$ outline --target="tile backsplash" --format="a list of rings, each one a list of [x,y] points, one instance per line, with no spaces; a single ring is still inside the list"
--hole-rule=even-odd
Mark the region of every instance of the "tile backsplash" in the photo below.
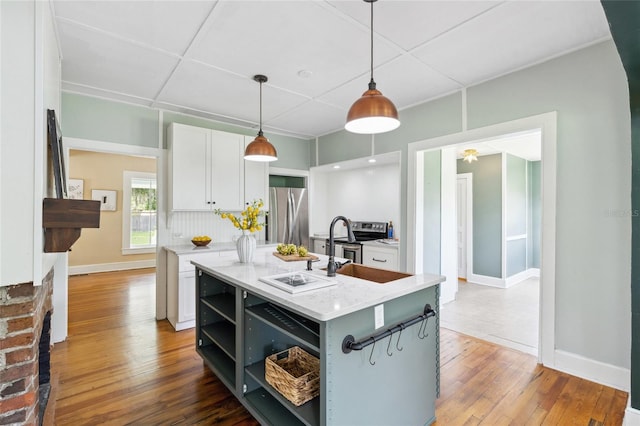
[[[168,223],[169,233],[169,245],[188,244],[192,237],[200,235],[207,235],[211,237],[214,242],[231,242],[243,233],[236,229],[228,219],[223,219],[211,212],[174,212],[169,215]],[[254,234],[258,241],[265,241],[265,229]]]

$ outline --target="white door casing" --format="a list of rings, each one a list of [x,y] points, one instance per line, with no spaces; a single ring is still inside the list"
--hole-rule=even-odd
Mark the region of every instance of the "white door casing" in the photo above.
[[[456,211],[457,217],[457,236],[458,258],[458,278],[467,279],[472,261],[471,253],[472,243],[470,230],[472,217],[471,211],[472,205],[472,173],[457,174],[457,207]]]

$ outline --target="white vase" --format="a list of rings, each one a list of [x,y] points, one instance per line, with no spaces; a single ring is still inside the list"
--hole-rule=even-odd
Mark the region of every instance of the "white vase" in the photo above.
[[[240,236],[236,242],[237,251],[240,263],[248,263],[252,262],[256,246],[256,241],[255,237],[251,234],[244,234]]]

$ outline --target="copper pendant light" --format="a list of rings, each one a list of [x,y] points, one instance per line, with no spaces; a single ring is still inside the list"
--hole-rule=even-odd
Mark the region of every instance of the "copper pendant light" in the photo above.
[[[369,83],[368,89],[351,107],[348,113],[345,129],[353,133],[368,134],[384,133],[395,129],[399,127],[400,123],[395,105],[378,90],[376,88],[376,84],[373,77],[373,3],[378,0],[363,0],[371,5],[371,79]]]
[[[254,75],[253,80],[260,83],[260,125],[258,134],[254,140],[246,147],[244,157],[245,160],[261,162],[268,162],[277,160],[277,153],[275,148],[263,134],[262,127],[262,84],[268,81],[267,77],[263,75]]]

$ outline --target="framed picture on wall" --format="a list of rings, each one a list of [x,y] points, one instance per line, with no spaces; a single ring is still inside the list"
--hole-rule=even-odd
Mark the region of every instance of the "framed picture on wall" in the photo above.
[[[92,200],[97,200],[101,202],[100,210],[105,211],[116,211],[116,196],[117,192],[113,190],[92,190]]]
[[[83,199],[84,194],[83,193],[83,179],[68,179],[68,199]]]

